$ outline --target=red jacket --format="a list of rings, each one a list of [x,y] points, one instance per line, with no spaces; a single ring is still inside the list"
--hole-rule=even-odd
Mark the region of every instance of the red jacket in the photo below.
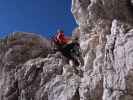
[[[61,32],[57,33],[57,35],[55,37],[55,42],[59,44],[67,44],[68,43],[70,39],[65,37],[63,32]]]

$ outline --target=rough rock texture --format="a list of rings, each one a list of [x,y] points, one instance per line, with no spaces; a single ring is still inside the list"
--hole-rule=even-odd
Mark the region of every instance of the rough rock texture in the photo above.
[[[81,80],[80,89],[79,87],[80,100],[133,100],[132,88],[133,80],[132,73],[133,75],[132,69],[133,63],[132,59],[133,38],[132,40],[133,34],[132,28],[133,22],[133,11],[132,0],[72,0],[72,12],[79,26],[76,30],[81,32],[80,33],[80,46],[81,46],[84,58],[85,64],[83,67],[84,72],[84,76]]]
[[[0,100],[69,100],[67,99],[78,100],[79,98],[79,92],[78,90],[80,82],[80,77],[73,72],[75,71],[73,67],[69,65],[68,61],[69,60],[60,53],[62,52],[53,52],[52,42],[48,40],[37,35],[33,33],[26,33],[18,32],[10,35],[4,39],[1,39],[0,44],[0,52],[1,50],[0,57]]]
[[[53,52],[52,45],[50,41],[35,34],[31,33],[14,33],[4,39],[0,39],[0,100],[133,100],[133,10],[133,0],[72,0],[72,12],[79,27],[76,28],[73,32],[73,37],[78,36],[80,40],[80,44],[82,51],[82,55],[84,59],[84,66],[74,66],[82,70],[83,77],[80,76],[79,73],[75,72],[75,68],[69,63],[67,58],[63,56],[61,52]]]

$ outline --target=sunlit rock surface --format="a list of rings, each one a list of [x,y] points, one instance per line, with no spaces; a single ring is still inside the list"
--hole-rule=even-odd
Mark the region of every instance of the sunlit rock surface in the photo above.
[[[133,100],[133,26],[133,1],[131,0],[72,0],[72,8],[71,10],[79,27],[75,28],[73,32],[73,36],[79,37],[79,41],[82,52],[82,56],[84,60],[84,66],[76,66],[72,67],[72,65],[67,58],[63,56],[61,52],[53,52],[53,49],[51,41],[44,38],[33,33],[20,32],[14,33],[5,38],[0,40],[0,100]],[[75,72],[75,68],[83,70],[79,73]],[[83,73],[83,76],[79,75]]]
[[[132,59],[133,37],[133,33],[132,29],[133,21],[132,16],[133,18],[133,11],[132,0],[109,0],[111,1],[105,0],[72,0],[72,12],[79,26],[80,34],[80,46],[81,46],[84,58],[85,65],[83,66],[84,72],[84,76],[81,80],[81,84],[79,89],[80,99],[81,100],[133,100],[132,87],[133,82],[132,71],[133,62]]]
[[[0,61],[0,73],[0,100],[68,100],[68,98],[74,100],[78,100],[79,98],[79,90],[78,92],[80,82],[81,80],[79,75],[75,74],[75,70],[74,69],[69,63],[68,59],[62,55],[62,53],[58,51],[59,52],[53,52],[53,49],[51,41],[41,37],[36,34],[32,33],[17,32],[10,35],[4,39],[1,39],[0,48],[1,51],[0,56],[1,56]]]

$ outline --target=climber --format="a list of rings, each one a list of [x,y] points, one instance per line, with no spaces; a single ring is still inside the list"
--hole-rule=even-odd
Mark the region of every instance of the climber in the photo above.
[[[76,66],[77,65],[78,66],[80,62],[77,60],[79,56],[80,58],[81,56],[80,47],[78,42],[78,38],[72,38],[68,37],[70,38],[64,36],[64,32],[62,30],[58,30],[57,33],[53,39],[54,43],[55,43],[58,50],[62,52],[63,55],[69,59],[72,59]]]
[[[58,30],[56,36],[54,38],[54,42],[59,45],[63,45],[67,44],[70,40],[70,39],[64,36],[64,31],[62,30]]]

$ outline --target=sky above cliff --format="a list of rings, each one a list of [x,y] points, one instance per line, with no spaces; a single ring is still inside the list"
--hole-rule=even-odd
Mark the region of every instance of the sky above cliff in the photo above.
[[[76,24],[73,16],[71,12],[71,0],[0,0],[0,37],[4,36],[5,35],[10,32],[18,31],[33,32],[41,34],[47,37],[51,37],[56,31],[56,30],[60,28],[64,30],[66,35],[70,35],[72,31],[76,26]]]

